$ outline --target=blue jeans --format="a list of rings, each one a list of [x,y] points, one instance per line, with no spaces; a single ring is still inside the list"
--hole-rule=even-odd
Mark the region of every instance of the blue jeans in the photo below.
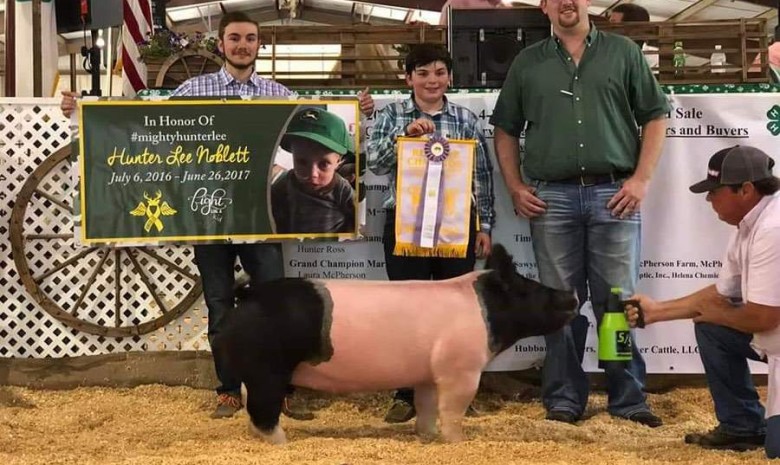
[[[284,273],[281,245],[277,243],[268,243],[264,244],[214,244],[194,246],[195,260],[203,285],[204,298],[208,309],[208,337],[215,365],[215,369],[220,385],[217,389],[218,394],[226,393],[239,394],[241,380],[231,372],[225,359],[224,350],[213,342],[221,330],[227,313],[235,308],[235,271],[236,257],[240,257],[241,265],[250,277],[250,286],[256,283],[282,278]]]
[[[734,435],[749,435],[766,434],[765,453],[768,458],[780,458],[780,415],[773,416],[765,420],[765,412],[753,383],[747,360],[764,361],[749,344],[754,335],[723,326],[707,323],[696,323],[695,328],[696,338],[719,425],[724,432]]]
[[[598,324],[602,319],[611,287],[620,286],[627,295],[633,293],[638,278],[641,220],[638,212],[625,219],[614,218],[606,205],[622,185],[621,181],[584,187],[580,185],[535,181],[536,195],[547,204],[547,211],[530,222],[533,247],[538,266],[540,282],[548,286],[565,290],[576,290],[581,298],[588,290]],[[579,418],[584,412],[589,394],[588,378],[579,361],[570,325],[545,337],[547,347],[542,376],[542,401],[548,411],[567,411]],[[644,391],[645,363],[633,343],[633,360],[625,366],[613,365],[606,369],[608,401],[608,413],[625,418],[640,411],[649,411]]]
[[[695,333],[701,359],[704,367],[709,389],[713,399],[716,416],[723,431],[733,435],[751,435],[764,433],[766,429],[765,412],[760,402],[750,374],[747,359],[762,360],[750,345],[753,336],[727,327],[706,323],[696,323]]]

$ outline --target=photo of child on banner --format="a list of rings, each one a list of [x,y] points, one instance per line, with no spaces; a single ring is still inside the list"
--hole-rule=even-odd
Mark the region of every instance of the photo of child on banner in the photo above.
[[[476,142],[472,140],[449,140],[435,132],[429,137],[414,138],[400,137],[398,143],[396,228],[396,243],[393,254],[404,256],[464,258],[467,253],[471,205],[472,179]]]
[[[355,233],[356,208],[354,182],[357,177],[357,167],[353,164],[351,173],[346,172],[345,160],[355,160],[354,142],[345,122],[340,116],[321,107],[308,106],[295,111],[281,140],[280,147],[290,154],[292,166],[284,161],[285,155],[282,151],[275,159],[270,187],[271,208],[276,234]],[[339,173],[350,175],[351,182]]]

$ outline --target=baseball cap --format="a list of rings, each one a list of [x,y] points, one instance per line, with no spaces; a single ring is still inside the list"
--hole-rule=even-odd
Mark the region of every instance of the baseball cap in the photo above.
[[[290,151],[291,136],[305,138],[316,142],[341,155],[353,152],[353,142],[344,122],[340,117],[322,108],[316,107],[307,107],[295,113],[287,127],[287,131],[282,138],[281,147],[285,150]]]
[[[745,182],[753,182],[773,177],[772,170],[775,161],[761,150],[754,147],[737,145],[717,152],[709,159],[706,179],[690,186],[690,191],[694,193],[701,193],[708,192],[724,185],[739,185]]]

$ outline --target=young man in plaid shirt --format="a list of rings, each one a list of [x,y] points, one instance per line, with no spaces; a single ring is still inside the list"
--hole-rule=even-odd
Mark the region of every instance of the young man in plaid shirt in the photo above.
[[[389,196],[384,205],[387,209],[383,243],[387,275],[390,280],[438,280],[452,278],[472,271],[477,257],[487,257],[491,248],[490,232],[495,219],[492,170],[482,126],[477,116],[467,108],[450,102],[445,95],[451,79],[452,59],[444,48],[429,43],[412,47],[405,60],[406,81],[413,93],[406,101],[389,104],[379,112],[367,147],[367,168],[377,175],[390,175]],[[476,139],[472,192],[474,208],[472,212],[467,253],[466,258],[420,257],[400,256],[392,255],[396,244],[395,227],[397,140],[399,136],[418,137],[436,132],[448,139]],[[388,423],[399,423],[415,417],[412,389],[401,389],[396,392],[395,399],[385,418]]]

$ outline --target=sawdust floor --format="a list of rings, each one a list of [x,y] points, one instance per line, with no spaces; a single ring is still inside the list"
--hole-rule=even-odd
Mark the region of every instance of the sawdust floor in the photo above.
[[[651,429],[612,418],[605,412],[605,395],[593,394],[586,419],[578,427],[543,420],[543,411],[537,398],[521,402],[508,402],[493,394],[480,394],[476,403],[485,415],[465,420],[467,442],[453,445],[436,442],[423,443],[414,436],[412,424],[386,425],[381,419],[389,397],[381,394],[325,398],[307,393],[303,397],[317,413],[317,419],[308,423],[282,418],[290,443],[281,447],[261,443],[247,435],[247,415],[243,412],[234,419],[209,420],[213,399],[212,392],[183,387],[152,386],[129,389],[83,388],[67,391],[42,391],[0,386],[0,465],[107,464],[320,464],[324,465],[409,464],[505,465],[512,464],[734,464],[765,463],[763,451],[741,453],[708,451],[682,443],[684,433],[714,427],[710,397],[704,388],[680,388],[649,396],[652,408],[667,421],[663,428]]]

